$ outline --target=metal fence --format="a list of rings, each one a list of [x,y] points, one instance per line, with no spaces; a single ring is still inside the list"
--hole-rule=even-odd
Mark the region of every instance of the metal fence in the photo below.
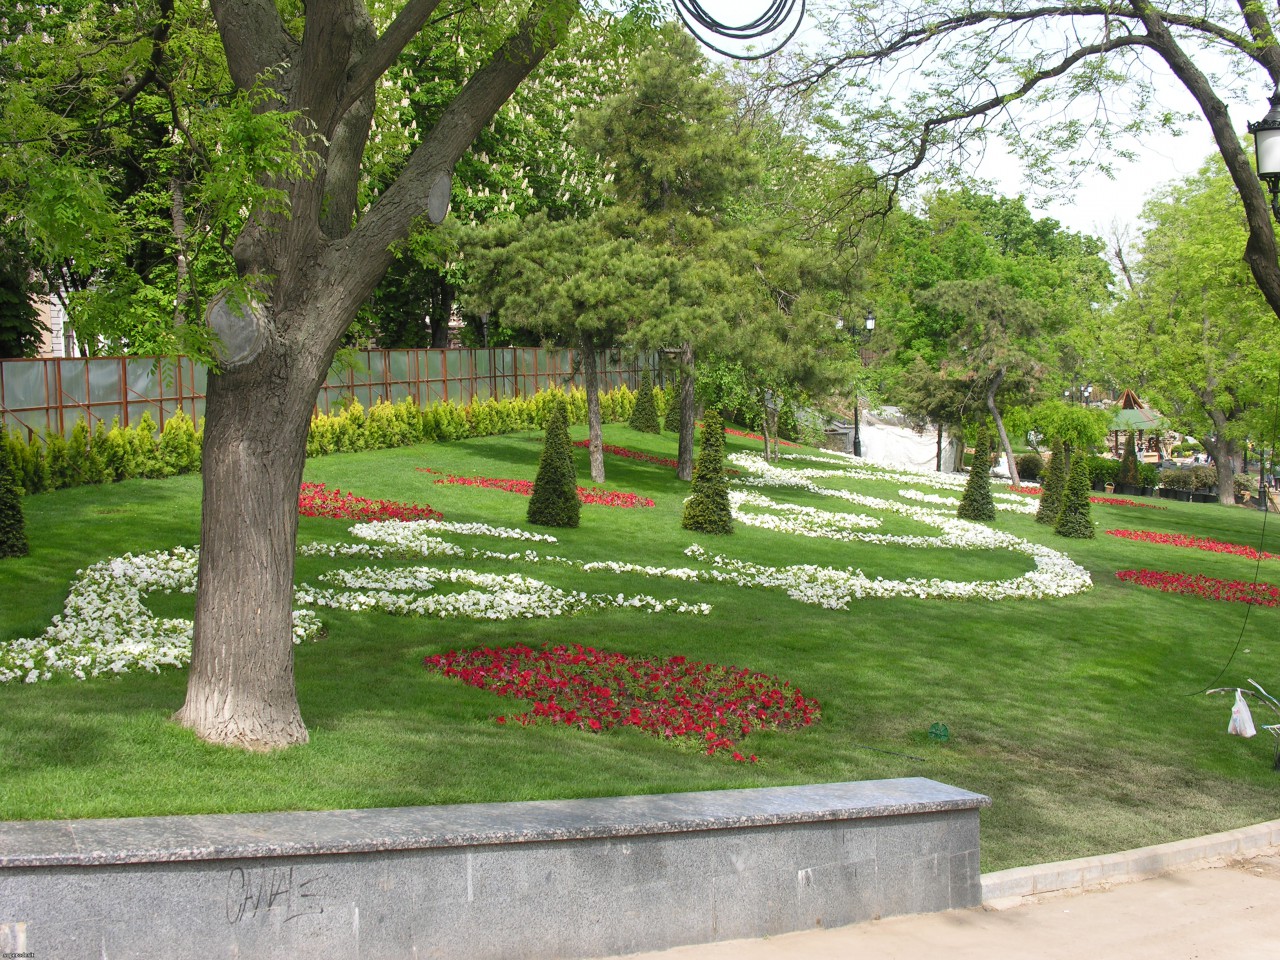
[[[196,420],[203,415],[207,368],[187,358],[139,357],[63,358],[0,361],[0,416],[5,427],[28,436],[50,432],[68,434],[80,418],[91,424],[118,419],[122,427],[136,424],[146,412],[160,427],[179,410]],[[441,400],[462,403],[496,397],[529,395],[552,386],[583,385],[583,376],[576,351],[535,348],[490,348],[474,349],[360,350],[350,365],[330,376],[317,395],[317,409],[326,413],[341,400],[352,396],[367,408],[379,400],[396,402],[410,397],[422,407]],[[603,352],[598,359],[602,390],[625,384],[633,388],[638,384],[641,361]]]

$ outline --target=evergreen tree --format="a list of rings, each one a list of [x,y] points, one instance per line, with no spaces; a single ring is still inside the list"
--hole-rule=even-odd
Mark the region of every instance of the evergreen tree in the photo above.
[[[670,388],[668,394],[669,399],[665,416],[662,426],[665,431],[676,433],[680,433],[681,415],[682,375],[679,375]]]
[[[985,417],[979,424],[968,480],[957,513],[958,518],[983,522],[995,520],[995,509],[990,490],[990,440]]]
[[[1065,446],[1061,439],[1054,439],[1052,446],[1052,451],[1047,473],[1043,483],[1039,507],[1036,514],[1036,522],[1048,525],[1054,525],[1061,510],[1063,494],[1067,478],[1067,467]]]
[[[526,519],[531,523],[556,527],[578,527],[581,503],[577,495],[576,472],[568,430],[568,415],[564,402],[555,402],[546,429],[543,449]]]
[[[29,551],[21,500],[22,495],[9,443],[5,437],[0,434],[0,558],[26,555]]]
[[[708,410],[704,417],[701,445],[695,464],[692,485],[692,495],[685,505],[682,523],[683,529],[716,534],[730,534],[734,531],[729,497],[728,480],[724,470],[724,453],[723,424],[718,412]]]
[[[1139,486],[1141,482],[1139,473],[1134,431],[1129,431],[1126,436],[1125,450],[1118,470],[1116,483],[1133,487]]]
[[[1061,510],[1054,528],[1055,532],[1062,536],[1083,539],[1093,539],[1095,535],[1090,513],[1090,474],[1086,459],[1082,456],[1075,456],[1071,465],[1065,488]]]
[[[660,433],[661,429],[658,418],[651,376],[649,370],[645,369],[642,374],[632,414],[629,421],[629,426],[637,431],[651,433]]]

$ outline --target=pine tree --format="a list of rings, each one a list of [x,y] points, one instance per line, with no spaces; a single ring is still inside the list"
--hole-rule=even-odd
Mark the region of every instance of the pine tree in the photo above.
[[[21,499],[22,495],[7,438],[0,432],[0,558],[26,555],[29,551]]]
[[[1047,473],[1043,483],[1039,507],[1036,514],[1036,522],[1051,526],[1055,524],[1061,509],[1062,499],[1067,477],[1067,467],[1065,447],[1061,439],[1055,439],[1052,445],[1052,451]]]
[[[1090,475],[1088,465],[1083,456],[1075,456],[1066,483],[1061,510],[1054,527],[1055,533],[1067,537],[1083,539],[1090,539],[1096,537],[1090,513]]]
[[[729,495],[728,480],[724,470],[724,453],[723,424],[718,412],[709,410],[705,415],[700,448],[694,467],[691,496],[685,505],[682,523],[684,529],[713,534],[730,534],[734,531]]]
[[[557,402],[553,407],[546,429],[543,449],[526,517],[530,523],[555,527],[575,527],[579,525],[581,503],[577,493],[576,472],[568,430],[568,415],[564,402]]]
[[[629,421],[629,426],[637,431],[651,433],[661,433],[661,428],[658,418],[656,405],[650,372],[647,369],[643,371],[632,414]]]
[[[990,488],[990,440],[985,417],[979,424],[968,480],[956,515],[962,519],[984,522],[995,520],[995,509]]]

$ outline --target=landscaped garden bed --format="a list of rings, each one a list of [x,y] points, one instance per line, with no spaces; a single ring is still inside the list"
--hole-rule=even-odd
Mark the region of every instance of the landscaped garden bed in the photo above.
[[[759,442],[730,434],[736,533],[716,538],[679,529],[686,485],[656,461],[675,457],[675,439],[606,426],[609,445],[645,455],[608,457],[605,491],[653,501],[640,510],[583,499],[580,527],[552,530],[525,523],[526,499],[510,491],[534,476],[542,435],[532,433],[334,456],[307,463],[315,515],[299,519],[297,690],[312,742],[275,755],[251,755],[209,747],[167,719],[182,704],[191,554],[199,539],[199,480],[191,476],[58,491],[25,499],[32,556],[0,562],[0,644],[45,637],[78,581],[89,581],[76,616],[100,624],[105,671],[33,663],[0,689],[0,817],[33,818],[359,807],[640,793],[922,775],[994,797],[983,817],[983,869],[1111,851],[1243,825],[1275,816],[1269,744],[1228,737],[1222,700],[1192,695],[1215,678],[1235,646],[1245,606],[1140,588],[1115,576],[1124,569],[1253,584],[1262,516],[1253,511],[1164,501],[1160,512],[1095,502],[1092,515],[1100,530],[1129,529],[1139,514],[1158,537],[1065,541],[1016,507],[1036,500],[996,487],[997,519],[989,525],[955,521],[956,480],[877,470],[834,454],[795,449],[773,466],[761,461]],[[536,682],[606,687],[596,653],[676,683],[672,665],[696,664],[719,682],[708,723],[649,719],[676,716],[660,695],[611,686],[598,714],[559,696],[520,703],[425,666],[519,648],[533,684],[539,658],[567,671]],[[1266,678],[1279,660],[1275,609],[1255,606],[1234,664],[1219,684]],[[154,628],[170,646],[154,663],[131,662],[107,634],[139,639]],[[822,707],[804,721],[773,714],[772,689]],[[122,621],[99,601],[125,582],[134,593]],[[1178,536],[1229,545],[1236,549],[1173,549]],[[744,704],[735,678],[769,678]],[[929,738],[933,723],[947,724],[948,741]],[[581,478],[587,451],[575,448]]]

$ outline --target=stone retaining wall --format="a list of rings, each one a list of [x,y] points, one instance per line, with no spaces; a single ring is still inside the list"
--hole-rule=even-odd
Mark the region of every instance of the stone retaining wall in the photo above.
[[[980,901],[978,810],[988,798],[921,778],[652,796],[329,812],[0,823],[0,952],[63,960],[254,958],[396,960],[423,958],[570,960],[852,923],[884,916],[976,906]]]

